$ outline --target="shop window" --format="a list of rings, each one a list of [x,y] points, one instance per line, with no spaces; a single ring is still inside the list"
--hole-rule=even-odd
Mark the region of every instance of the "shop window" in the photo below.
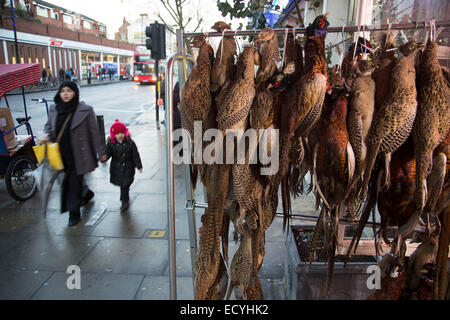
[[[37,15],[40,16],[48,18],[48,9],[38,6],[36,6],[37,10]]]
[[[83,24],[84,28],[88,29],[92,29],[92,25],[91,22],[87,21],[83,21]]]
[[[106,27],[101,25],[100,24],[100,29],[99,27],[100,32],[106,32]]]
[[[67,15],[65,15],[64,13],[63,18],[64,23],[69,24],[73,24],[73,22],[71,21],[73,21],[71,16]]]

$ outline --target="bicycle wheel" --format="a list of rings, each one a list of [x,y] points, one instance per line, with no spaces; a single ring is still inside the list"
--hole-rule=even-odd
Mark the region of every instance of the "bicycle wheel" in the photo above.
[[[37,183],[34,177],[26,174],[36,169],[36,164],[29,158],[25,156],[18,156],[12,160],[8,166],[5,177],[5,182],[6,188],[9,194],[15,199],[19,201],[24,201],[30,198],[35,194],[37,187]]]

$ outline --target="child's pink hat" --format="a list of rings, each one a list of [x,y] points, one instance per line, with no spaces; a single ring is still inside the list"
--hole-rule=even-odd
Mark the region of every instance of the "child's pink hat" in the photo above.
[[[115,119],[115,121],[113,125],[111,126],[110,131],[110,135],[112,142],[115,142],[115,135],[119,133],[124,133],[127,140],[129,137],[129,131],[125,124],[124,124],[118,120],[120,119]]]

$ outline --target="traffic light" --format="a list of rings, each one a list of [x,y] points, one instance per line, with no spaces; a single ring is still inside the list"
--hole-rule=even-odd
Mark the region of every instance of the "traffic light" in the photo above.
[[[151,58],[157,60],[166,59],[165,29],[165,25],[155,22],[146,27],[146,45],[147,49],[151,50]]]

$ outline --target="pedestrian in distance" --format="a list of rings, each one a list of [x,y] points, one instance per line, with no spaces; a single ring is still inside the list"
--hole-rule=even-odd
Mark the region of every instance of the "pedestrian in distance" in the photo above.
[[[47,84],[47,72],[45,68],[43,68],[41,74],[41,80],[43,84]]]
[[[129,189],[134,180],[135,171],[136,167],[142,174],[143,168],[139,153],[135,142],[131,139],[128,128],[122,123],[117,118],[111,127],[106,148],[107,159],[111,158],[110,169],[110,182],[115,185],[119,186],[121,191],[120,196],[121,204],[120,211],[125,212],[129,207]]]
[[[92,75],[90,67],[88,67],[87,72],[87,83],[90,84],[91,84],[91,77]]]
[[[51,81],[52,79],[52,73],[50,67],[47,66],[47,71],[46,71],[48,79],[48,81]]]
[[[61,85],[64,81],[65,79],[65,72],[63,68],[62,67],[59,71],[59,81]]]
[[[88,188],[84,181],[84,175],[95,170],[98,166],[98,158],[102,161],[106,161],[106,147],[101,138],[95,114],[92,107],[79,101],[79,88],[74,82],[63,82],[60,86],[58,92],[55,96],[54,100],[55,104],[50,107],[48,117],[48,121],[45,126],[45,131],[47,135],[45,142],[52,141],[56,141],[58,136],[60,136],[59,145],[61,156],[63,161],[65,174],[62,185],[61,202],[61,213],[69,211],[69,219],[68,226],[75,226],[81,219],[80,207],[86,204],[94,197],[94,193]]]

